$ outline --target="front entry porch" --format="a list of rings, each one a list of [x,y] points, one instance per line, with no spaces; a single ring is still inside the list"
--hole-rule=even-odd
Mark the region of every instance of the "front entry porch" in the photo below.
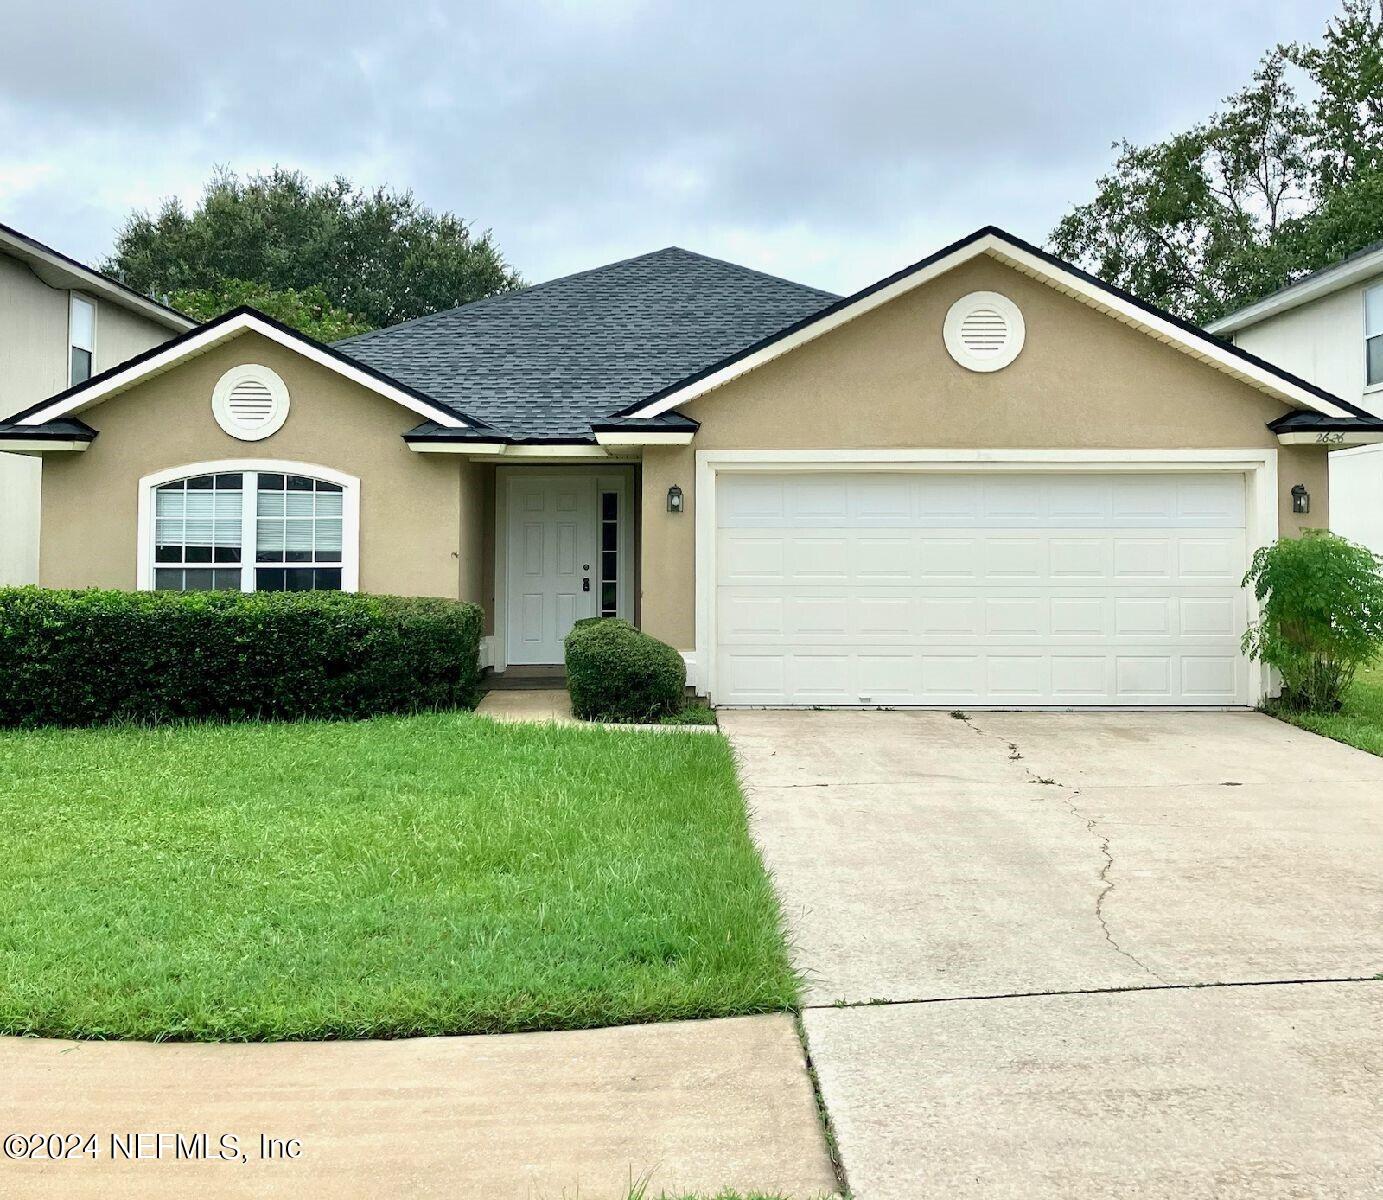
[[[636,550],[638,513],[635,465],[605,464],[597,468],[545,464],[528,467],[499,466],[496,471],[495,605],[494,670],[562,664],[564,638],[578,619],[603,616],[637,620]]]

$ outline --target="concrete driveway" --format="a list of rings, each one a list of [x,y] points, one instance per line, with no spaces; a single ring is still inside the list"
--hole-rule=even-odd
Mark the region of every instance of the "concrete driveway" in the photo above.
[[[781,893],[810,991],[804,1023],[849,1182],[859,1200],[917,1196],[1358,1195],[1383,1186],[1383,1103],[1377,1083],[1383,1062],[1383,876],[1383,760],[1250,713],[1068,714],[739,711],[721,715],[740,756],[756,832]]]

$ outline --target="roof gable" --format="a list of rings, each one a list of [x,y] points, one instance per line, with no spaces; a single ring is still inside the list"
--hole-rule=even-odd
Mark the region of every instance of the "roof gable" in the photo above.
[[[10,417],[7,424],[21,427],[38,426],[76,414],[252,330],[259,334],[448,429],[486,428],[482,423],[435,402],[431,398],[332,347],[323,344],[251,308],[240,307]]]
[[[618,412],[619,417],[656,417],[713,390],[984,254],[1270,395],[1290,407],[1333,417],[1368,416],[1363,410],[1233,345],[1221,341],[1190,323],[1158,309],[997,228],[987,226],[929,256],[654,393]]]

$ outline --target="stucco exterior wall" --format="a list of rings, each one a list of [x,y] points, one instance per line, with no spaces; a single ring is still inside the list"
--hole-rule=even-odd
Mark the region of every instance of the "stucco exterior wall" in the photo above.
[[[650,633],[688,651],[694,647],[695,452],[722,449],[1270,449],[1279,451],[1279,522],[1283,535],[1328,523],[1326,452],[1310,447],[1281,448],[1265,424],[1286,411],[1280,402],[990,259],[968,264],[688,404],[683,410],[702,423],[693,446],[648,450],[643,458],[642,625]],[[991,375],[966,371],[950,358],[941,339],[945,313],[955,300],[975,290],[995,290],[1011,298],[1024,313],[1025,348],[1013,365]],[[1293,516],[1289,488],[1300,481],[1312,492],[1312,514]],[[687,497],[684,514],[668,515],[662,498],[675,482]]]
[[[255,333],[247,333],[80,414],[100,435],[86,452],[49,457],[43,470],[40,583],[55,587],[135,588],[138,482],[145,474],[189,464],[230,459],[275,459],[326,466],[360,478],[360,588],[367,592],[479,599],[482,574],[477,559],[483,540],[484,470],[447,455],[420,455],[408,450],[400,435],[420,420],[415,414]],[[211,395],[217,379],[232,366],[249,362],[263,364],[281,375],[290,394],[290,415],[281,430],[260,442],[242,442],[222,432],[211,414]]]

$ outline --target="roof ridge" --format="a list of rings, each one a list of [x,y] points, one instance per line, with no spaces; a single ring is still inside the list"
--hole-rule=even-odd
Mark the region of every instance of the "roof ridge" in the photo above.
[[[341,340],[331,344],[338,347],[388,334],[392,334],[401,329],[422,323],[440,320],[464,311],[469,312],[480,306],[527,296],[556,285],[603,272],[664,253],[677,247],[668,247],[661,250],[647,252],[598,266],[584,269],[522,287],[492,294],[443,310],[426,314]]]
[[[671,245],[644,257],[675,251],[706,262],[729,268],[739,273],[753,276],[814,293],[832,301],[840,298],[839,294],[778,275],[713,255],[675,245]]]
[[[560,276],[521,288],[489,295],[449,309],[427,314],[331,343],[334,347],[344,347],[422,323],[441,320],[462,312],[471,312],[478,306],[530,296],[534,293],[557,285],[616,270],[634,263],[673,253],[683,255],[822,296],[825,303],[839,298],[833,293],[736,263],[674,245],[669,246]]]

